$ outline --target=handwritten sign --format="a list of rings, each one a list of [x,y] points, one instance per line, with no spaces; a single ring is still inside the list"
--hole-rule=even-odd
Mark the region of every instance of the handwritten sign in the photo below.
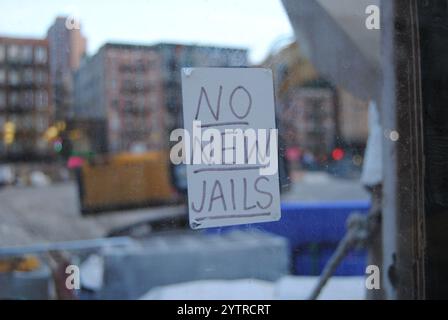
[[[190,224],[193,229],[273,221],[279,220],[281,215],[280,208],[277,135],[275,120],[273,85],[271,70],[260,68],[183,68],[182,73],[182,87],[183,101],[185,161],[187,168],[189,214]]]

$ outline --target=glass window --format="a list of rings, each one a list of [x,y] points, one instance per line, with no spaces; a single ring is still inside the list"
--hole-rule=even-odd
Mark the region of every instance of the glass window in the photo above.
[[[116,79],[111,79],[109,83],[110,89],[113,90],[113,91],[117,89],[117,86],[118,84]]]
[[[36,64],[37,63],[47,63],[47,51],[45,47],[39,46],[37,47],[35,47],[34,56]]]
[[[18,85],[20,82],[20,75],[18,71],[14,70],[9,70],[8,73],[8,83],[11,85]]]
[[[4,108],[6,105],[6,94],[4,90],[0,90],[0,108]]]
[[[0,62],[3,62],[5,60],[6,56],[6,50],[5,45],[1,44],[0,45]]]
[[[0,69],[0,84],[4,84],[6,81],[6,73],[5,69],[1,68]]]
[[[38,90],[36,93],[36,107],[39,108],[44,108],[48,106],[48,96],[46,91],[44,90]]]
[[[32,128],[32,124],[33,120],[32,115],[28,114],[27,114],[20,116],[20,127],[16,128],[19,129],[21,129],[28,130]]]
[[[106,243],[124,240],[108,235],[122,235],[133,240],[129,248],[122,246],[103,249],[64,251],[64,262],[46,253],[32,255],[47,272],[50,290],[44,298],[66,294],[65,284],[50,273],[68,262],[94,274],[108,275],[97,279],[98,290],[87,289],[81,276],[81,290],[69,291],[81,299],[98,298],[136,299],[188,292],[188,298],[201,298],[201,289],[183,290],[185,284],[198,279],[212,279],[191,286],[197,288],[219,279],[210,295],[225,293],[221,288],[256,277],[274,295],[286,286],[293,299],[308,296],[307,289],[323,270],[353,220],[370,229],[369,212],[387,228],[383,244],[377,244],[385,260],[376,259],[381,265],[381,286],[393,292],[395,271],[396,293],[414,290],[414,283],[402,280],[416,273],[401,269],[411,252],[420,257],[420,247],[435,255],[422,270],[448,270],[448,235],[438,248],[418,240],[401,243],[403,228],[418,221],[421,227],[415,234],[436,242],[439,234],[428,237],[423,230],[428,226],[424,207],[432,203],[435,231],[448,230],[448,170],[444,176],[448,141],[448,0],[427,1],[335,0],[301,0],[163,1],[78,1],[76,10],[84,15],[77,20],[55,14],[67,11],[66,1],[8,1],[1,1],[1,33],[12,35],[18,39],[0,37],[0,123],[8,118],[26,131],[5,135],[0,132],[0,203],[0,269],[4,269],[3,247],[44,243],[60,246],[69,240],[105,238]],[[193,167],[175,164],[170,158],[175,130],[184,128],[183,111],[192,108],[191,113],[220,132],[212,139],[226,137],[226,128],[250,128],[257,122],[278,128],[278,148],[270,148],[280,175],[269,179],[275,192],[273,209],[256,205],[266,198],[264,179],[252,181],[257,168],[216,167],[194,172],[202,181],[187,191],[186,171]],[[357,248],[348,253],[335,273],[345,279],[331,283],[330,298],[366,298],[365,280],[369,249]],[[189,205],[194,202],[203,209],[192,225],[204,226],[205,222],[237,225],[202,230],[189,228]],[[186,71],[182,87],[182,68],[219,67],[213,77],[199,76],[208,71]],[[282,212],[280,221],[237,226],[253,217],[266,220]],[[367,7],[375,11],[375,4],[380,5],[381,24],[377,30]],[[12,259],[10,270],[36,267],[34,259],[18,264]],[[4,164],[18,169],[15,178],[5,183]],[[229,296],[243,292],[246,298],[259,297],[259,290],[230,290]],[[390,214],[400,209],[413,223],[401,223]],[[234,115],[248,102],[248,122]],[[442,281],[433,280],[448,293],[448,271]],[[14,298],[26,299],[31,289],[14,292]],[[249,80],[253,68],[265,68],[258,78]],[[431,183],[447,189],[443,194],[432,193]],[[398,99],[405,95],[418,101],[402,105]],[[246,154],[247,140],[235,140]],[[358,233],[373,241],[368,229]],[[241,68],[232,77],[228,68]],[[237,146],[222,146],[224,150],[237,150]],[[39,19],[31,19],[30,12],[39,13]],[[269,91],[260,85],[269,79]],[[266,111],[274,102],[275,114]],[[157,253],[157,263],[147,263]],[[83,214],[104,211],[101,216]],[[188,201],[188,193],[199,199]],[[430,266],[440,260],[446,265]],[[182,101],[191,94],[195,100]],[[0,283],[0,300],[4,297]]]
[[[46,84],[48,80],[48,73],[46,71],[38,70],[40,71],[36,71],[36,83],[40,85]]]
[[[25,45],[21,47],[21,61],[25,63],[31,63],[33,60],[33,47],[30,45]]]
[[[155,94],[150,94],[149,96],[149,100],[150,108],[156,110],[157,106],[159,102],[159,99],[157,95]]]
[[[23,71],[22,79],[23,83],[28,84],[32,84],[33,82],[33,78],[34,72],[32,68],[28,68]]]
[[[19,61],[20,59],[20,47],[17,45],[12,44],[10,45],[9,45],[7,50],[8,56],[8,61],[15,62]]]
[[[33,90],[25,90],[22,94],[23,101],[22,102],[23,107],[28,108],[26,109],[31,109],[34,104],[34,94]]]
[[[37,116],[36,116],[34,121],[33,122],[33,123],[35,127],[38,132],[43,132],[47,129],[49,124],[48,119],[49,118],[43,115],[39,115]]]
[[[17,91],[16,91],[9,92],[9,96],[8,94],[9,99],[9,103],[10,107],[17,107],[19,105],[20,101],[20,97],[18,92]]]

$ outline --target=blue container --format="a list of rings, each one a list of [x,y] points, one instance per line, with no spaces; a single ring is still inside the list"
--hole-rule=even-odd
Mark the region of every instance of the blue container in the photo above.
[[[227,232],[231,230],[255,230],[269,232],[287,238],[294,258],[292,271],[296,274],[307,275],[319,274],[322,270],[325,264],[346,232],[346,220],[351,213],[357,212],[366,215],[370,207],[370,201],[339,201],[335,202],[303,203],[281,203],[282,216],[281,220],[274,222],[206,229],[206,233],[216,233]],[[365,251],[354,251],[343,261],[341,266],[337,269],[337,275],[355,275],[364,274],[366,255]],[[308,249],[315,246],[320,249],[316,252],[310,252]]]
[[[232,230],[260,230],[270,232],[285,237],[289,240],[291,248],[308,243],[332,243],[337,242],[342,238],[346,231],[346,219],[352,212],[357,212],[366,214],[370,207],[369,201],[342,201],[340,202],[300,203],[281,203],[282,217],[279,221],[274,222],[234,226],[208,229],[206,232],[217,233]]]
[[[317,244],[310,244],[309,248],[305,248],[295,253],[294,260],[294,274],[299,275],[320,275],[322,272],[326,264],[336,249],[336,243],[332,246],[326,246],[322,247]],[[364,275],[367,261],[367,252],[364,250],[351,250],[342,261],[333,275],[340,276],[345,276]]]

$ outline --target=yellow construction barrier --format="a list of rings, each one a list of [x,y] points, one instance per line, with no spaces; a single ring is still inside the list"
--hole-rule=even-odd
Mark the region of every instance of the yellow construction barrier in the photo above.
[[[80,195],[81,208],[83,212],[101,211],[145,206],[145,205],[175,202],[175,193],[171,183],[170,174],[169,160],[166,152],[149,152],[142,154],[130,154],[126,153],[108,157],[99,162],[93,163],[87,162],[82,166],[78,180]]]
[[[0,273],[13,272],[13,271],[28,272],[33,271],[39,268],[40,264],[39,259],[35,256],[28,256],[6,258],[0,259]]]

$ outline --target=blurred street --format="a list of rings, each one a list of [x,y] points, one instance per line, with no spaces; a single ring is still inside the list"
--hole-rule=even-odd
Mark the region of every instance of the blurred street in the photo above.
[[[179,216],[187,212],[185,206],[164,206],[130,210],[125,210],[82,216],[78,208],[78,195],[75,183],[59,183],[48,186],[32,187],[6,187],[0,190],[0,240],[1,246],[26,245],[43,242],[65,241],[104,237],[113,230],[125,227],[143,221],[148,221]],[[348,180],[336,178],[322,172],[309,172],[292,174],[290,191],[282,196],[284,202],[304,201],[309,202],[355,200],[368,200],[368,195],[357,180]]]
[[[162,207],[152,207],[154,208],[110,212],[98,215],[82,216],[78,208],[78,194],[75,183],[60,183],[49,186],[33,187],[8,187],[0,190],[0,229],[0,242],[2,246],[23,245],[44,242],[77,240],[102,237],[113,229],[132,224],[144,220],[175,216],[185,212],[184,206]]]
[[[314,202],[360,200],[369,200],[369,195],[367,192],[362,186],[359,179],[344,179],[335,177],[323,172],[301,172],[297,173],[293,173],[291,179],[291,187],[289,192],[283,194],[282,199],[284,202],[297,201],[309,201]]]

